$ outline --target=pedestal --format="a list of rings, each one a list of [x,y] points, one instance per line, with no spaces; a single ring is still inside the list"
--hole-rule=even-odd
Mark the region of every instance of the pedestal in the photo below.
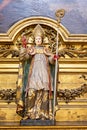
[[[20,123],[21,126],[51,126],[55,125],[55,121],[53,120],[34,120],[28,119],[26,120],[21,120]]]

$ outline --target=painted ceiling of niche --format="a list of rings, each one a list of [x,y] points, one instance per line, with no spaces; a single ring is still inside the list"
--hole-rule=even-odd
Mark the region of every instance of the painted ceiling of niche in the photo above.
[[[49,17],[53,19],[56,19],[55,15],[55,11],[62,8],[65,9],[66,12],[64,18],[62,19],[62,23],[70,33],[75,34],[86,34],[87,32],[87,0],[0,0],[0,33],[5,33],[12,25],[18,21],[28,17],[37,16],[42,16]]]

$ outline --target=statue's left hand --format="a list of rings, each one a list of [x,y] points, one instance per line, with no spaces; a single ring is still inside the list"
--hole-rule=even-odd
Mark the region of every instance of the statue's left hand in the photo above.
[[[53,55],[49,50],[48,48],[44,48],[44,54],[48,56],[52,56]]]
[[[60,56],[55,54],[53,58],[54,60],[58,60],[60,57]]]

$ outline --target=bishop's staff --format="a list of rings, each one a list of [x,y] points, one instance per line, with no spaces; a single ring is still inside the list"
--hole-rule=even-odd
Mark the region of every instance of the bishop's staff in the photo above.
[[[57,36],[56,45],[56,49],[55,62],[55,75],[54,88],[54,95],[53,108],[53,115],[54,117],[52,118],[55,118],[56,106],[56,100],[57,94],[56,96],[57,86],[57,79],[59,66],[58,61],[58,56],[59,58],[58,53],[58,48],[59,34],[59,28],[61,20],[61,19],[64,15],[65,14],[65,10],[63,9],[59,9],[61,10],[57,10],[55,14],[57,18]]]

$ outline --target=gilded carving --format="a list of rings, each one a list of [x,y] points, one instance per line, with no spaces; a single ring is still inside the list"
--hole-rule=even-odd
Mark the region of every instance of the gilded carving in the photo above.
[[[13,89],[4,89],[0,90],[0,100],[4,100],[9,103],[14,100],[15,100],[16,94],[16,90],[15,89],[11,90]]]
[[[0,58],[9,58],[18,57],[19,56],[18,49],[15,45],[0,45]]]
[[[59,100],[64,100],[65,103],[69,103],[71,100],[75,100],[78,96],[80,99],[80,96],[83,96],[86,92],[87,94],[87,84],[85,83],[83,84],[78,88],[68,90],[70,89],[59,89],[57,90],[57,94],[58,100],[61,99]],[[13,102],[11,101],[16,101],[17,94],[16,96],[17,92],[16,94],[16,89],[4,89],[0,90],[0,100],[3,100],[9,103]],[[84,74],[79,77],[82,78],[85,80],[87,80],[86,76]]]
[[[57,10],[55,13],[55,14],[57,18],[57,25],[59,26],[61,22],[61,18],[63,18],[65,14],[65,10],[63,9],[59,9],[61,10]]]
[[[87,46],[81,45],[78,46],[74,45],[66,44],[64,45],[60,44],[59,51],[59,55],[62,57],[66,58],[68,55],[68,58],[78,58],[79,57],[80,58],[87,57]],[[61,46],[62,46],[62,47],[61,48]]]
[[[5,120],[6,118],[6,112],[5,112],[0,109],[0,120]]]
[[[31,29],[31,27],[29,28],[25,28],[17,38],[14,43],[14,45],[0,45],[0,58],[6,58],[4,57],[8,58],[8,57],[10,58],[19,57],[19,50],[22,45],[22,38],[24,35],[27,41],[27,46],[29,46],[33,45],[34,37],[33,39],[32,31],[34,27],[34,25]],[[77,57],[82,58],[87,57],[87,46],[85,45],[77,45],[79,46],[72,44],[74,45],[63,43],[63,42],[60,35],[59,34],[59,39],[58,52],[60,57],[67,58],[79,58]],[[53,29],[47,26],[43,26],[44,30],[46,35],[44,39],[44,45],[51,50],[51,52],[55,54],[56,48],[56,31]]]
[[[78,78],[82,78],[86,81],[87,80],[87,76],[84,74],[83,74]]]
[[[68,103],[72,100],[75,100],[78,96],[80,98],[82,96],[87,93],[87,83],[84,82],[80,87],[73,89],[59,89],[57,93],[58,99],[63,100],[67,103]],[[83,74],[78,78],[81,79],[81,78],[84,79],[85,82],[87,79],[86,75],[84,74]]]
[[[45,33],[45,37],[43,42],[45,46],[48,46],[46,47],[50,48],[50,50],[54,53],[55,53],[56,47],[56,31],[50,27],[42,25],[43,28]],[[33,26],[25,28],[21,33],[19,37],[17,39],[14,44],[16,44],[20,49],[20,46],[22,45],[22,41],[23,35],[26,39],[28,47],[29,45],[33,45],[34,41],[34,38],[32,33],[35,26],[34,24]]]
[[[75,100],[77,98],[75,97],[80,97],[80,96],[85,94],[86,92],[87,94],[87,84],[83,84],[81,87],[74,89],[68,90],[70,89],[66,89],[62,90],[64,89],[59,89],[57,95],[58,93],[58,98],[63,100],[67,103],[68,103],[72,100]]]

